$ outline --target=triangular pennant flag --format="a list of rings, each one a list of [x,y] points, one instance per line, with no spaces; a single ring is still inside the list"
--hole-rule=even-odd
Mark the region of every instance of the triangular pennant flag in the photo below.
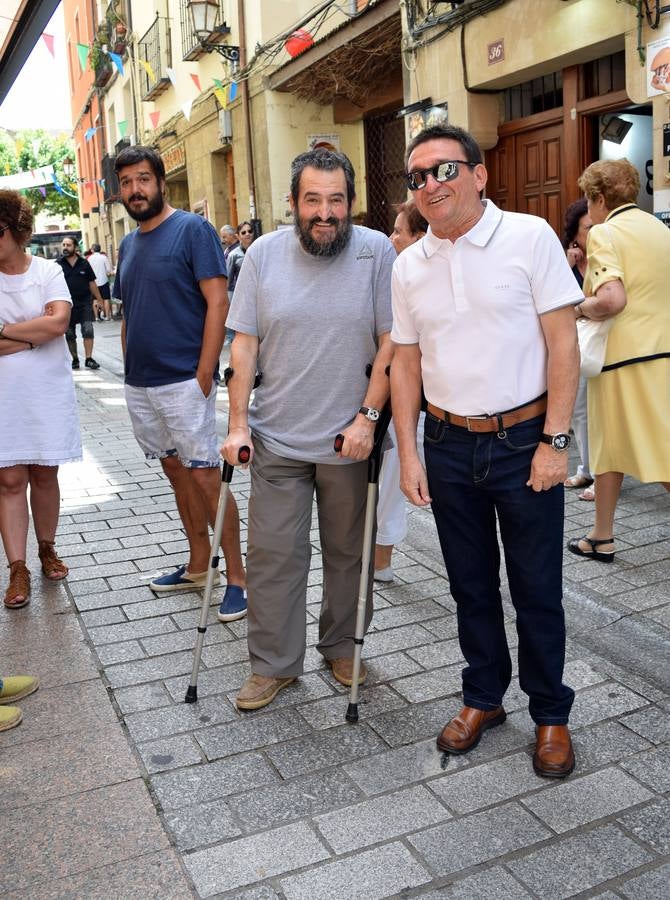
[[[92,127],[86,130],[85,134],[85,138],[86,142],[90,142],[90,141],[95,134],[97,130],[96,128]]]
[[[8,175],[11,173],[11,166],[9,162],[6,162],[5,165],[5,174]]]
[[[31,169],[30,171],[33,178],[34,179],[36,178],[36,174],[35,169]]]
[[[113,62],[121,76],[124,76],[124,71],[122,59],[120,55],[112,52],[108,50],[108,55]]]
[[[22,152],[25,145],[25,141],[16,138],[15,143],[15,150],[17,157],[18,155],[19,157]]]
[[[43,198],[47,197],[46,196],[46,189],[44,186],[40,186],[39,189],[39,191]]]
[[[190,121],[191,112],[193,101],[189,100],[182,104],[181,109],[185,118]]]
[[[199,93],[201,93],[202,89],[199,77],[198,75],[194,73],[190,73],[190,76],[194,83]]]
[[[237,83],[233,81],[230,85],[230,102],[232,103],[235,99],[237,95]]]
[[[166,73],[170,81],[176,90],[176,73],[172,68],[166,67]]]
[[[54,47],[54,36],[43,32],[41,36],[42,36],[50,54],[55,58]]]
[[[228,105],[228,99],[226,91],[218,88],[213,91],[215,95],[223,110],[227,109]]]
[[[76,45],[78,54],[80,67],[83,72],[86,68],[86,66],[90,50],[89,46],[83,44],[77,43]]]
[[[105,189],[105,180],[104,178],[99,180],[99,183],[103,190]]]
[[[124,120],[117,123],[120,136],[123,140],[126,134],[128,126],[128,120]]]
[[[158,126],[159,121],[161,113],[160,111],[155,111],[148,114],[151,121],[154,131]]]
[[[156,76],[149,62],[145,60],[139,59],[137,61],[142,65],[146,72],[149,79],[154,83],[157,81]]]
[[[31,144],[33,152],[33,153],[36,157],[39,153],[41,145],[41,140],[37,138],[32,140]]]
[[[220,79],[213,78],[214,83],[217,88],[222,90],[224,89],[224,85],[223,81],[219,80]]]
[[[94,186],[94,182],[89,180],[85,182],[85,187],[87,191],[92,192]]]

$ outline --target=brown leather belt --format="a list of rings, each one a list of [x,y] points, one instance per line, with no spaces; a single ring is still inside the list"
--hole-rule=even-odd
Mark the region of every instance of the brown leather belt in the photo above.
[[[547,404],[546,395],[510,411],[494,415],[460,416],[441,409],[428,402],[427,411],[437,418],[459,427],[465,428],[472,432],[484,433],[489,432],[499,432],[520,423],[536,417],[546,412]]]

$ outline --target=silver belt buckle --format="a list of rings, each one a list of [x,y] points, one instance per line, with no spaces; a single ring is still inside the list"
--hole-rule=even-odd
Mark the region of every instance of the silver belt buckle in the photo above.
[[[470,420],[477,421],[485,421],[493,417],[486,415],[480,415],[476,416],[465,416],[467,427],[466,425],[468,431],[472,431],[470,424]]]

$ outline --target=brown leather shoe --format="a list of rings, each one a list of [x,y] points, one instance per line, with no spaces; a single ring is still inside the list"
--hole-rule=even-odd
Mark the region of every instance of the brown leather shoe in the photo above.
[[[239,710],[253,710],[262,708],[268,705],[282,688],[295,681],[295,677],[276,678],[253,674],[244,683],[236,698],[236,705]]]
[[[484,731],[501,724],[506,720],[506,714],[502,706],[487,711],[465,706],[460,713],[445,726],[437,739],[437,745],[440,750],[453,754],[463,754],[474,748],[479,742]]]
[[[575,768],[575,757],[568,725],[555,725],[543,726],[536,726],[536,745],[533,760],[533,767],[536,774],[541,777],[562,778],[570,774]]]
[[[331,667],[334,678],[340,683],[346,686],[351,686],[353,681],[353,658],[345,657],[346,658],[326,659],[326,663]],[[365,681],[367,677],[367,668],[361,659],[358,681],[358,685],[362,685]]]

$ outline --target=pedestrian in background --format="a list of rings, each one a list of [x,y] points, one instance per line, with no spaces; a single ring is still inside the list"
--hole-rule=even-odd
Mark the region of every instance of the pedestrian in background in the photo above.
[[[66,335],[67,342],[72,358],[72,369],[80,369],[76,338],[76,325],[79,323],[85,351],[85,368],[96,369],[101,368],[92,355],[94,339],[94,303],[97,302],[103,309],[103,300],[97,285],[95,274],[88,261],[79,254],[77,243],[73,237],[63,238],[61,246],[61,255],[57,261],[61,267],[72,301],[69,326]]]
[[[566,479],[564,486],[571,489],[578,488],[584,489],[579,495],[580,500],[593,501],[594,497],[593,483],[589,463],[587,401],[587,378],[580,376],[572,419],[572,425],[580,461],[576,473]],[[582,289],[587,266],[586,247],[587,238],[592,223],[588,212],[586,198],[580,198],[568,207],[565,217],[563,237],[563,244],[569,264],[580,288]]]
[[[500,583],[499,523],[518,635],[519,679],[538,733],[532,765],[539,776],[564,777],[574,769],[574,754],[567,724],[575,692],[563,684],[565,629],[562,596],[563,482],[567,476],[568,429],[577,385],[579,360],[573,309],[581,295],[560,243],[547,223],[540,218],[501,211],[489,200],[480,199],[488,178],[479,146],[470,134],[455,126],[436,126],[419,133],[409,144],[406,157],[408,186],[430,227],[424,239],[400,254],[394,267],[392,397],[401,464],[401,486],[413,504],[432,507],[457,613],[459,640],[467,664],[463,672],[463,710],[442,729],[436,743],[443,752],[462,754],[475,747],[484,731],[506,721],[503,698],[511,680],[512,666],[505,630]],[[427,402],[424,442],[426,473],[417,454],[416,433],[422,382]]]
[[[590,456],[595,477],[595,524],[584,538],[571,540],[567,548],[576,555],[604,562],[614,561],[614,517],[624,473],[644,483],[660,482],[670,491],[670,303],[667,296],[670,283],[670,231],[660,220],[636,206],[640,185],[637,169],[626,159],[596,161],[583,172],[578,184],[585,194],[592,224],[587,243],[588,264],[584,285],[587,298],[576,307],[575,315],[600,320],[614,318],[608,335],[604,371],[588,381],[588,417]]]
[[[98,319],[103,321],[112,319],[111,297],[110,289],[109,276],[113,273],[113,269],[106,254],[101,252],[100,244],[94,243],[91,248],[92,252],[88,258],[88,261],[95,274],[95,279],[102,299],[103,307],[99,312]]]
[[[379,491],[377,509],[377,542],[375,546],[374,571],[374,579],[381,582],[391,582],[394,578],[392,563],[392,557],[394,546],[404,539],[407,533],[407,500],[400,487],[400,466],[394,425],[392,420],[389,425],[389,434],[395,445],[384,453],[379,479]],[[396,217],[390,239],[398,254],[421,239],[428,229],[428,224],[412,201],[399,204],[396,208]],[[417,444],[422,451],[424,414],[420,415],[417,436]]]

